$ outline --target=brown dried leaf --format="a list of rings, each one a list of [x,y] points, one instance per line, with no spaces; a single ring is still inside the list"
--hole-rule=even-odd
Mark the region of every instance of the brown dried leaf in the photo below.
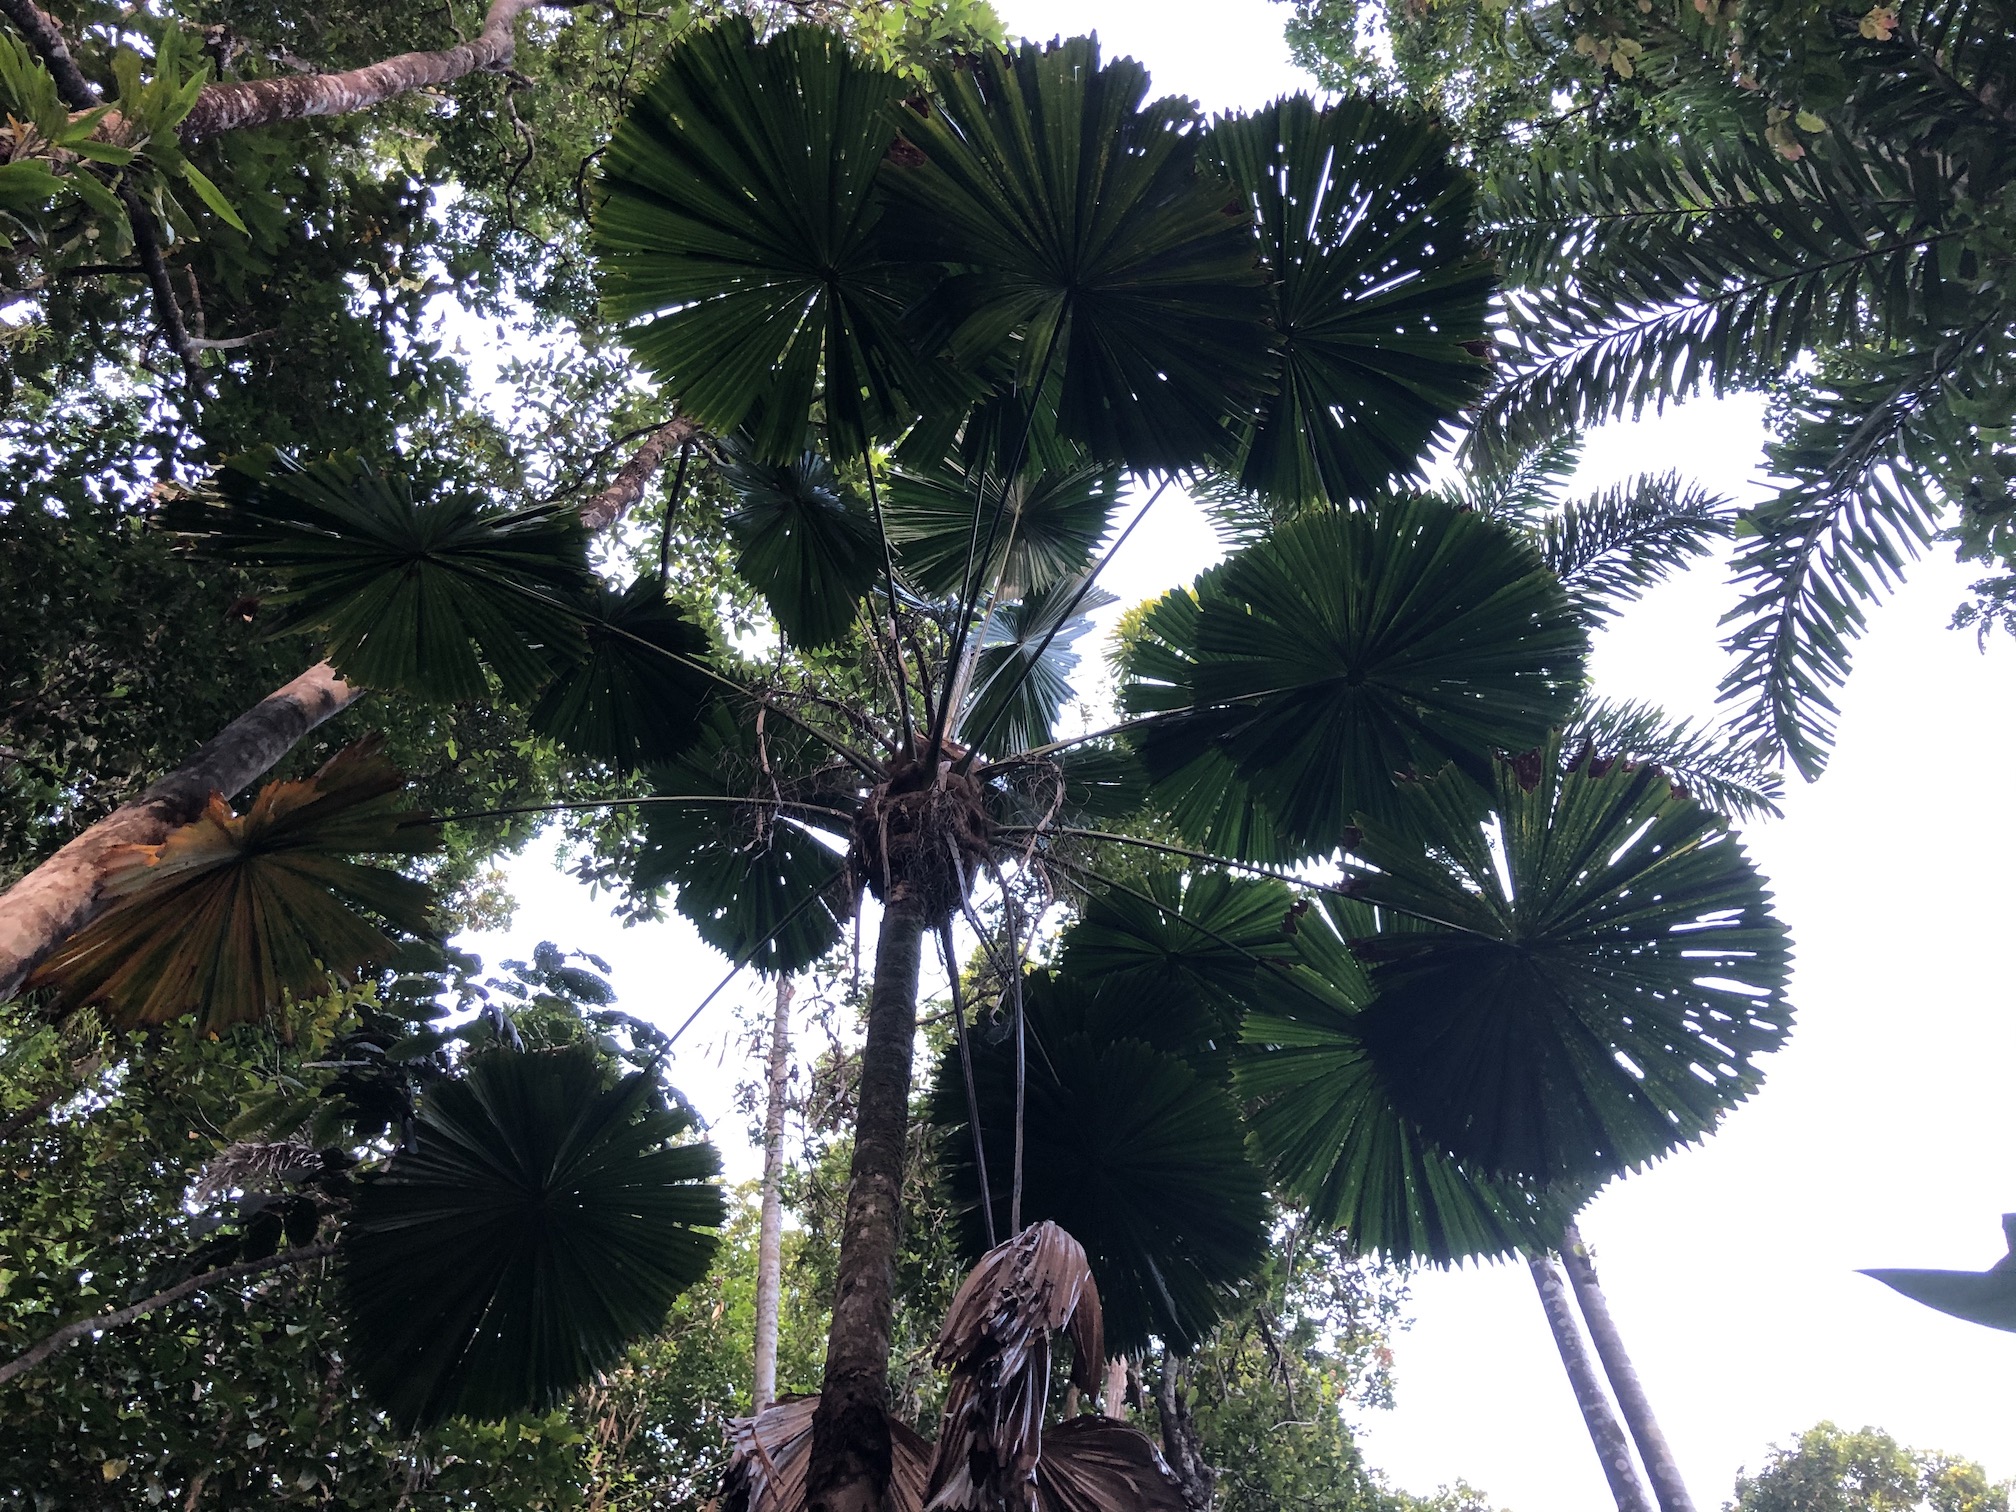
[[[1189,1512],[1182,1493],[1153,1442],[1144,1433],[1121,1422],[1101,1416],[1077,1416],[1050,1430],[1036,1466],[1036,1512]]]
[[[813,1420],[820,1398],[815,1394],[780,1402],[756,1416],[734,1419],[727,1425],[732,1447],[731,1459],[722,1481],[720,1512],[804,1512]],[[922,1512],[933,1447],[907,1426],[891,1416],[892,1478],[888,1501],[889,1512]]]

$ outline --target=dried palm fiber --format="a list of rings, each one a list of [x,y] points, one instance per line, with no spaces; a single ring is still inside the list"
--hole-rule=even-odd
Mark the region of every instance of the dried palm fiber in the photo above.
[[[1096,1390],[1103,1364],[1102,1321],[1097,1289],[1082,1246],[1055,1223],[1038,1222],[985,1254],[953,1298],[934,1358],[953,1374],[926,1500],[928,1512],[1027,1512],[1035,1503],[1037,1464],[1043,1453],[1042,1428],[1049,1382],[1051,1333],[1069,1327],[1074,1349],[1072,1380],[1086,1393]]]
[[[1111,1418],[1090,1414],[1068,1419],[1048,1431],[1036,1467],[1036,1512],[1189,1512],[1183,1493],[1151,1439],[1136,1428]]]
[[[233,1190],[252,1192],[274,1190],[308,1174],[323,1169],[324,1163],[317,1148],[299,1141],[265,1142],[245,1141],[233,1143],[206,1164],[190,1193],[191,1201],[205,1205]]]
[[[724,1474],[719,1502],[720,1512],[803,1512],[806,1500],[806,1476],[810,1458],[813,1418],[820,1400],[817,1394],[784,1400],[755,1416],[733,1419],[728,1425],[732,1456]],[[905,1425],[891,1416],[892,1473],[887,1502],[888,1512],[921,1512],[932,1455],[931,1445]]]

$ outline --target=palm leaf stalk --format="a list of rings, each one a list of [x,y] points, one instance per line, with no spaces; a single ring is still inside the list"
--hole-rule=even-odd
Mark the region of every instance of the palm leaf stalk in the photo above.
[[[727,439],[697,458],[738,500],[727,524],[741,574],[772,610],[782,654],[835,678],[816,698],[716,645],[659,595],[594,583],[569,520],[405,487],[341,462],[222,488],[195,526],[271,574],[296,621],[384,680],[449,692],[493,676],[572,756],[644,784],[627,881],[659,890],[739,967],[794,973],[833,950],[868,896],[880,907],[835,1302],[821,1393],[804,1429],[803,1504],[832,1512],[882,1507],[907,1442],[885,1414],[896,1229],[925,937],[943,941],[990,878],[1013,938],[992,952],[1024,1046],[940,1069],[938,1117],[970,1126],[968,1180],[998,1235],[1056,1221],[1084,1242],[1117,1338],[1196,1342],[1265,1255],[1270,1192],[1379,1253],[1444,1262],[1545,1246],[1594,1183],[1704,1132],[1757,1082],[1755,1060],[1782,1030],[1782,947],[1739,847],[1653,767],[1562,748],[1581,699],[1590,617],[1524,530],[1473,509],[1389,490],[1476,391],[1488,272],[1466,223],[1469,187],[1432,124],[1386,107],[1285,101],[1262,124],[1205,121],[1086,39],[983,56],[934,80],[928,106],[824,30],[725,23],[681,40],[604,155],[596,231],[606,298],[676,411]],[[1207,469],[1231,476],[1281,522],[1146,611],[1123,656],[1120,724],[1062,735],[1076,639],[1127,474],[1160,484]],[[1509,1034],[1489,1010],[1491,965],[1539,943],[1572,992],[1549,1014],[1536,987],[1511,1016],[1534,1042],[1488,1087],[1471,1074]],[[1621,857],[1534,904],[1470,898],[1484,825],[1514,840],[1545,895],[1574,855]],[[1675,942],[1717,907],[1738,912],[1724,974],[1759,986],[1754,1012],[1697,990]],[[1071,900],[1082,914],[1050,974],[1028,970],[1015,888]],[[1464,986],[1445,1048],[1417,1045],[1387,997]],[[1184,1224],[1126,1202],[1071,1209],[1086,1189],[1124,1195],[1133,1179],[1189,1200]],[[1138,886],[1093,863],[1118,844],[1174,862]],[[1670,907],[1640,896],[1641,875],[1662,865],[1694,890]],[[1627,843],[1648,824],[1688,860],[1662,862]],[[1132,1451],[1107,1445],[1080,1468],[1126,1478]],[[1090,1096],[1100,1138],[1062,1148]],[[445,1410],[419,1371],[409,1407]],[[1283,300],[1289,265],[1323,269]],[[1645,1031],[1646,1000],[1679,1004]],[[1302,399],[1274,404],[1291,368]],[[1615,1066],[1628,1049],[1649,1089]]]

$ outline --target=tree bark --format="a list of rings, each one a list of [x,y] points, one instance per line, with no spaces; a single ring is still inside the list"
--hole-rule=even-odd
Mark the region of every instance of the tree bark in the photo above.
[[[1175,1477],[1186,1505],[1194,1512],[1209,1512],[1215,1493],[1216,1470],[1205,1459],[1200,1436],[1187,1400],[1181,1390],[1181,1377],[1184,1360],[1165,1344],[1155,1392],[1165,1461]]]
[[[296,1249],[289,1249],[260,1260],[249,1261],[205,1272],[124,1308],[79,1319],[61,1327],[18,1356],[0,1366],[0,1384],[5,1384],[80,1337],[118,1327],[208,1288],[290,1266],[307,1264],[333,1254],[337,1246],[332,1241]]]
[[[232,796],[275,765],[300,739],[354,702],[364,690],[343,682],[326,662],[317,664],[239,717],[180,767],[79,835],[0,896],[0,1001],[14,994],[32,969],[58,945],[104,910],[100,890],[111,854],[119,846],[160,844],[171,830],[196,818],[214,792]]]
[[[584,502],[579,511],[583,524],[590,531],[598,531],[616,522],[641,499],[651,476],[661,467],[668,452],[694,439],[699,433],[699,427],[689,419],[677,418],[652,432],[618,471],[610,485]]]
[[[789,1066],[790,1006],[795,993],[789,976],[779,975],[767,1059],[768,1098],[765,1117],[764,1152],[755,1307],[754,1372],[752,1412],[759,1413],[775,1402],[781,1285],[781,1175],[784,1153],[785,1096]]]
[[[1653,1512],[1652,1503],[1637,1472],[1623,1428],[1612,1410],[1571,1309],[1561,1272],[1549,1257],[1537,1254],[1528,1261],[1558,1349],[1617,1506],[1620,1512]]]
[[[821,1396],[814,1418],[806,1486],[807,1512],[882,1512],[891,1473],[891,1443],[885,1411],[900,1203],[925,911],[906,885],[898,881],[886,897],[877,946],[866,1039],[862,1050],[854,1147]]]
[[[1572,1223],[1565,1229],[1561,1256],[1595,1348],[1631,1436],[1636,1445],[1661,1512],[1695,1512],[1695,1508],[1610,1312],[1593,1266],[1593,1260],[1576,1227]]]

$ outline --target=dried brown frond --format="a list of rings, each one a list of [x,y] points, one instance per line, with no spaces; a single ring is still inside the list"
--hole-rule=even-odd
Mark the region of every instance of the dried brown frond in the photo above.
[[[292,1141],[272,1143],[247,1141],[232,1144],[207,1163],[190,1193],[192,1201],[206,1205],[230,1191],[272,1191],[323,1167],[318,1151],[308,1144]]]
[[[1036,1466],[1036,1512],[1189,1512],[1183,1494],[1151,1439],[1126,1423],[1100,1416],[1072,1417],[1049,1431]]]
[[[1050,1334],[1069,1326],[1075,1350],[1072,1379],[1083,1390],[1095,1390],[1103,1363],[1103,1331],[1097,1290],[1083,1248],[1066,1231],[1047,1221],[1032,1226],[982,1257],[951,1303],[935,1358],[953,1373],[925,1506],[933,1512],[1025,1512],[1033,1505],[1050,1369]]]
[[[732,1452],[719,1497],[720,1512],[804,1512],[814,1417],[820,1398],[815,1394],[782,1401],[754,1417],[732,1419],[728,1426]],[[887,1506],[890,1512],[922,1512],[933,1447],[908,1427],[891,1416],[892,1473]]]

